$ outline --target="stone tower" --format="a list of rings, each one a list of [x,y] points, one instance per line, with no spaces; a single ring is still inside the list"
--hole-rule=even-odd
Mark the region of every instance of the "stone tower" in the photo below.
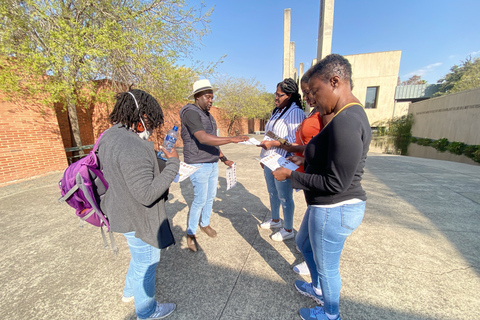
[[[291,44],[290,41],[291,19],[291,9],[290,8],[284,10],[284,33],[283,56],[283,67],[282,80],[286,78],[290,77],[290,68],[291,64],[290,51]]]
[[[318,30],[317,58],[317,61],[319,61],[327,55],[331,54],[332,41],[333,29],[334,7],[334,0],[321,0],[320,7],[319,32]]]

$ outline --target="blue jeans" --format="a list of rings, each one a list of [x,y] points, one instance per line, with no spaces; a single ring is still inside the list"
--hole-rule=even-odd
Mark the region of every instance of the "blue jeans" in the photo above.
[[[155,294],[155,283],[156,269],[160,259],[160,250],[144,242],[140,239],[135,237],[135,232],[123,233],[127,240],[131,255],[131,259],[126,277],[123,295],[126,297],[134,296],[134,300],[136,313],[139,318],[148,318],[156,310],[156,302],[154,298]]]
[[[196,234],[197,227],[200,220],[200,226],[205,227],[209,225],[214,199],[217,193],[218,175],[218,163],[213,163],[191,164],[193,166],[199,167],[199,169],[190,176],[194,191],[194,197],[188,217],[187,234],[192,235]]]
[[[264,166],[264,174],[269,194],[270,203],[272,218],[274,220],[280,219],[280,205],[282,206],[284,218],[284,228],[288,230],[293,229],[293,219],[294,211],[295,207],[293,199],[293,188],[291,187],[290,178],[280,182],[276,180],[271,173],[272,171],[266,166]]]
[[[360,225],[363,219],[365,210],[365,200],[355,204],[347,204],[332,208],[324,208],[309,206],[308,207],[296,237],[296,241],[297,245],[301,251],[310,271],[313,286],[322,290],[323,294],[325,312],[331,314],[339,314],[339,307],[341,280],[339,270],[340,258],[346,238]]]

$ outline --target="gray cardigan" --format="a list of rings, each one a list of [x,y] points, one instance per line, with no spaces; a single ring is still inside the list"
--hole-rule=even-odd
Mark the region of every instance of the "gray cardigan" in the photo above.
[[[168,158],[165,169],[160,173],[153,143],[143,140],[135,133],[117,123],[104,133],[98,146],[98,158],[105,177],[110,186],[101,202],[101,208],[108,217],[112,231],[122,233],[134,231],[136,236],[145,242],[157,248],[165,248],[175,242],[166,216],[164,200],[159,198],[169,187],[178,172],[180,162],[178,158]]]

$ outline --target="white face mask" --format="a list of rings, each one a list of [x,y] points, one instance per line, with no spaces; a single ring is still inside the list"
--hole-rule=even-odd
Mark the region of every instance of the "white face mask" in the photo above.
[[[151,134],[148,130],[144,130],[143,132],[137,132],[138,136],[142,139],[144,140],[148,140]]]
[[[145,129],[144,130],[143,132],[137,132],[137,133],[141,139],[146,140],[148,140],[151,134],[146,128],[145,124],[143,120],[140,115],[140,121]],[[137,109],[139,110],[138,104],[136,99],[134,95],[130,92],[128,92],[133,98]]]

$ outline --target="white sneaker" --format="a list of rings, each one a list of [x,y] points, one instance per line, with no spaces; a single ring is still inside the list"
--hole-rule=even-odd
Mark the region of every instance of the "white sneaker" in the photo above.
[[[289,239],[294,238],[294,231],[290,232],[286,231],[285,228],[281,228],[278,232],[272,235],[272,240],[277,241],[283,241]]]
[[[303,275],[310,275],[310,272],[307,265],[305,261],[293,267],[293,271],[298,274]]]
[[[128,303],[132,301],[134,301],[134,296],[130,296],[130,297],[123,296],[122,298],[122,302]]]
[[[263,229],[279,228],[282,227],[282,224],[280,220],[278,222],[274,222],[272,219],[268,219],[270,220],[264,222],[259,226]]]

